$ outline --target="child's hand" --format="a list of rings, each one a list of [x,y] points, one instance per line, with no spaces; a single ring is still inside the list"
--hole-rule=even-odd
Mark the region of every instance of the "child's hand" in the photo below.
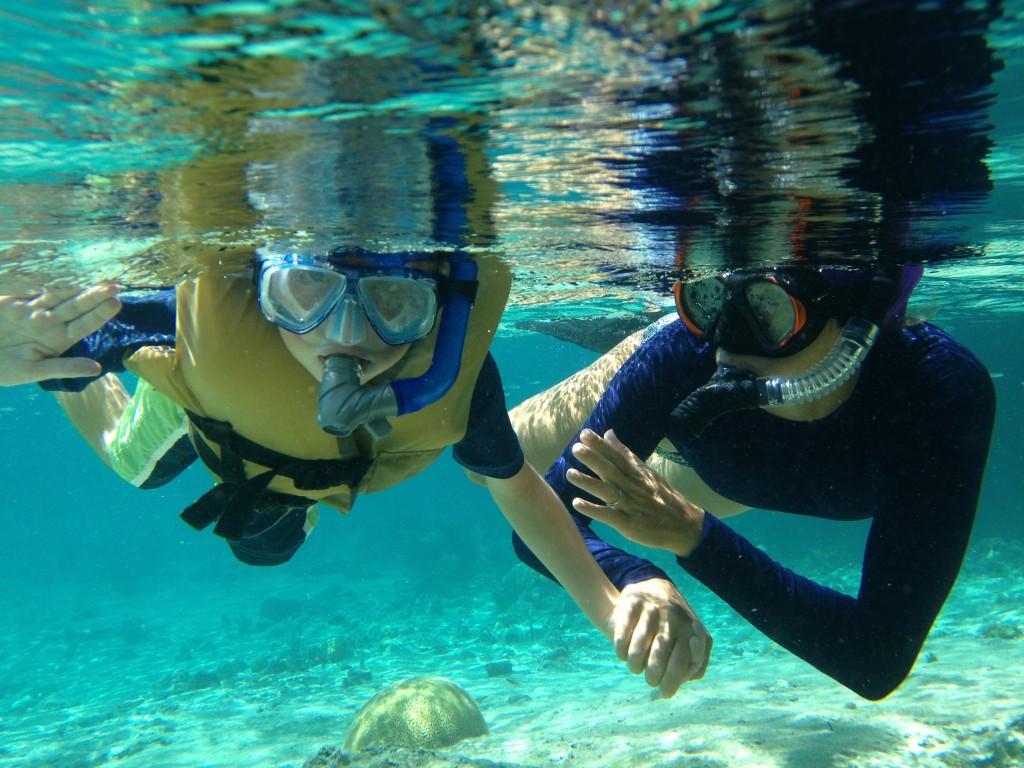
[[[613,639],[617,656],[626,662],[634,674],[644,673],[648,685],[658,688],[662,698],[672,698],[684,682],[702,678],[708,666],[713,640],[692,608],[671,582],[661,579],[652,579],[624,587],[612,616]]]
[[[117,297],[119,286],[104,283],[85,289],[46,289],[28,294],[0,296],[0,386],[12,386],[56,378],[94,376],[102,374],[100,364],[86,358],[60,358],[61,354],[78,341],[101,327],[119,312],[121,304]]]

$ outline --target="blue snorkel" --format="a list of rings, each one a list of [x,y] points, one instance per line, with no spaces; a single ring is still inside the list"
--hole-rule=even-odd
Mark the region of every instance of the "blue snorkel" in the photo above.
[[[338,436],[349,436],[357,427],[364,426],[375,439],[382,439],[392,430],[388,418],[415,412],[435,402],[451,389],[459,374],[469,320],[477,286],[477,265],[474,261],[460,259],[452,262],[450,272],[445,282],[445,293],[432,361],[427,371],[417,377],[402,379],[375,386],[361,386],[360,381],[360,365],[358,361],[344,356],[331,356],[326,359],[323,378],[319,389],[317,422],[325,432]]]

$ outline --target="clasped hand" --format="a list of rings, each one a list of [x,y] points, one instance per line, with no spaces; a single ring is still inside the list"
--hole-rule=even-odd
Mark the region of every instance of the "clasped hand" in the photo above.
[[[118,285],[104,283],[84,289],[66,288],[46,289],[21,295],[0,295],[0,386],[13,386],[56,378],[98,376],[102,373],[100,363],[84,358],[60,358],[61,354],[78,341],[101,327],[119,312],[121,305],[117,297]]]
[[[708,665],[713,642],[711,636],[692,608],[670,581],[655,578],[629,585],[622,590],[611,620],[615,652],[634,674],[644,673],[646,682],[659,690],[661,697],[672,698],[684,682],[703,678]]]

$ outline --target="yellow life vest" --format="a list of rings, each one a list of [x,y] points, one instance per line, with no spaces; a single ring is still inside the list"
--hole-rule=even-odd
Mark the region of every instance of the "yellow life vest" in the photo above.
[[[287,351],[276,327],[260,315],[251,279],[212,269],[177,289],[176,347],[145,347],[130,355],[125,366],[198,418],[225,423],[245,441],[298,460],[363,461],[366,470],[354,488],[341,482],[326,488],[299,488],[291,478],[277,474],[266,487],[272,491],[302,497],[349,512],[358,492],[371,493],[388,488],[426,469],[445,448],[459,441],[466,433],[471,401],[478,376],[495,333],[510,290],[511,276],[506,266],[496,259],[477,259],[479,287],[470,317],[459,374],[452,388],[436,402],[418,411],[391,419],[392,432],[376,442],[361,428],[346,439],[325,434],[316,423],[318,383]],[[413,343],[401,362],[370,383],[374,384],[419,376],[431,365],[439,322],[430,336]],[[201,454],[212,452],[223,460],[221,444],[205,438],[193,423],[192,435]],[[254,478],[272,468],[242,456],[246,478]]]

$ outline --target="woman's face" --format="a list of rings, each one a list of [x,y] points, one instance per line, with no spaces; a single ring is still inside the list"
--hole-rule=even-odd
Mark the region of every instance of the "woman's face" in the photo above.
[[[322,381],[325,358],[338,355],[356,359],[361,363],[361,382],[365,383],[396,365],[404,356],[410,345],[408,344],[393,346],[386,344],[374,331],[368,322],[364,338],[357,345],[344,346],[328,337],[329,322],[325,322],[306,334],[297,334],[278,328],[281,337],[287,349],[298,362],[318,381]]]

